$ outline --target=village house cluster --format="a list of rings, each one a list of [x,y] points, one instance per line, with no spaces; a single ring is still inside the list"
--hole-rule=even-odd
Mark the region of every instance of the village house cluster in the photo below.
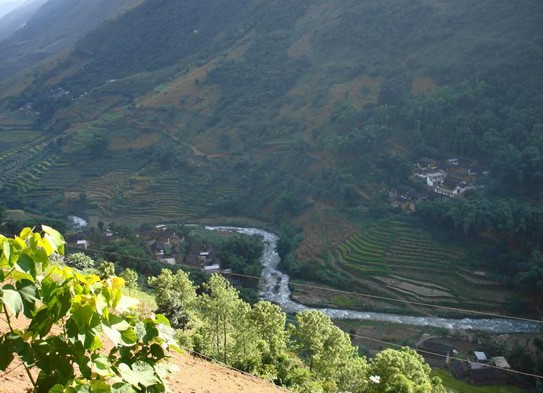
[[[184,263],[192,266],[199,267],[206,272],[220,271],[220,263],[214,256],[214,251],[206,244],[197,244],[187,241],[184,236],[180,235],[177,225],[172,225],[160,224],[154,226],[153,230],[141,234],[148,240],[148,245],[154,253],[157,260],[162,263],[173,265]]]
[[[508,383],[511,375],[508,371],[512,368],[505,357],[501,356],[494,356],[488,357],[486,353],[482,351],[475,351],[471,350],[462,355],[449,343],[441,338],[432,337],[421,340],[417,345],[417,350],[424,356],[426,361],[437,367],[443,368],[447,367],[458,380],[477,386],[500,385]]]
[[[216,257],[214,248],[209,245],[191,241],[184,236],[177,225],[159,224],[145,229],[140,229],[138,235],[145,239],[149,250],[153,253],[156,260],[161,263],[172,266],[182,264],[200,268],[205,272],[214,272],[221,271],[225,273],[231,272],[231,269],[221,269],[220,259]],[[89,250],[91,247],[90,232],[82,231],[67,237],[69,243],[82,250]],[[113,243],[123,239],[119,233],[108,228],[101,233],[101,243]]]
[[[425,179],[427,186],[431,188],[435,193],[451,197],[456,197],[462,195],[466,190],[475,188],[478,176],[489,174],[487,170],[467,159],[450,158],[441,162],[427,158],[420,158],[416,164],[416,175]]]
[[[422,180],[426,192],[417,192],[413,187],[403,186],[390,190],[389,195],[392,200],[393,207],[399,207],[408,212],[413,212],[418,201],[430,199],[436,197],[443,196],[453,198],[461,197],[467,190],[474,189],[478,186],[477,182],[480,177],[488,175],[488,170],[469,159],[463,158],[450,158],[442,160],[437,160],[425,157],[421,157],[415,164],[412,174],[412,178]]]
[[[447,364],[457,379],[479,386],[486,385],[502,385],[508,382],[508,374],[506,371],[511,368],[507,360],[502,356],[498,356],[487,358],[485,352],[478,351],[474,351],[472,356],[468,357],[465,361],[457,360],[452,360],[447,356]]]

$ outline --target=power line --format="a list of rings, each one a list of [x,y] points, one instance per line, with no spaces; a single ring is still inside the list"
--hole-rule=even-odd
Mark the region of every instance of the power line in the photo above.
[[[444,358],[448,358],[451,360],[455,360],[457,361],[471,363],[470,360],[461,358],[444,355],[437,353],[408,346],[377,339],[356,334],[350,334],[349,332],[349,336],[359,338],[365,340],[379,343],[395,347],[401,348],[406,346],[418,352],[433,356]],[[533,377],[538,378],[543,378],[543,375],[539,375],[520,371],[509,368],[502,368],[494,365],[482,363],[477,363],[477,364],[485,367],[513,373],[525,376]],[[287,318],[286,320],[292,322],[297,323],[297,321],[291,318]]]
[[[543,321],[539,320],[502,314],[452,307],[402,299],[397,299],[381,296],[364,293],[343,290],[313,285],[290,282],[289,285],[297,287],[320,290],[335,293],[352,295],[365,298],[386,301],[396,303],[416,305],[431,308],[489,317],[508,319],[536,323],[543,323]],[[124,254],[88,248],[84,249],[74,246],[66,244],[66,247],[71,249],[96,253],[127,258],[134,260],[157,263],[158,261],[150,258],[140,257]],[[222,275],[246,278],[260,281],[261,277],[231,272],[217,271]],[[196,271],[201,271],[201,268],[185,265],[181,266]]]
[[[428,303],[401,299],[397,299],[363,293],[330,288],[313,285],[289,282],[290,285],[303,288],[314,289],[343,294],[353,295],[370,299],[374,299],[405,304],[409,304],[450,311],[460,312],[469,314],[522,321],[526,322],[543,323],[543,321],[534,319],[512,316],[501,314],[481,311],[464,309],[455,307],[437,305]],[[110,255],[124,257],[128,257],[129,259],[138,260],[157,263],[157,261],[149,258],[139,257],[124,254],[91,249],[81,249],[74,246],[66,245],[72,249],[101,253],[106,255]],[[260,277],[238,273],[221,271],[217,273],[224,275],[260,280]],[[201,271],[201,268],[185,265],[181,266],[194,270]]]

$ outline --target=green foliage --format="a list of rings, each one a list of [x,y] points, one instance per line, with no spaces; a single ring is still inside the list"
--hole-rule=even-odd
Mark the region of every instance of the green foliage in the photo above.
[[[111,262],[103,260],[98,264],[97,272],[101,279],[107,279],[107,278],[115,276],[115,264]]]
[[[275,252],[276,251],[281,259],[284,260],[289,254],[293,252],[298,244],[301,240],[301,234],[297,232],[294,228],[285,223],[280,227],[280,230],[278,232],[279,239],[278,239]]]
[[[0,350],[3,354],[0,369],[5,370],[17,356],[24,366],[36,392],[70,392],[99,391],[110,392],[163,391],[166,377],[170,369],[162,363],[166,356],[165,348],[177,348],[168,320],[159,315],[141,319],[131,315],[122,315],[117,309],[122,297],[123,279],[113,276],[103,279],[93,275],[83,275],[68,267],[63,268],[49,262],[55,254],[64,252],[64,240],[59,233],[47,226],[42,226],[43,235],[27,227],[12,240],[1,236],[0,241],[3,250],[0,260],[0,276],[2,283],[0,294],[0,305],[10,331],[0,336]],[[23,329],[14,329],[11,323],[12,317],[17,317],[22,313],[30,320],[30,324]],[[107,355],[103,353],[103,341],[106,336],[113,344],[113,348]],[[31,372],[32,367],[39,370],[36,380]],[[52,329],[54,325],[60,325],[62,329]]]
[[[125,282],[125,286],[131,290],[132,289],[136,289],[138,286],[138,276],[137,272],[129,268],[126,268],[121,274],[121,278],[123,278]]]
[[[92,140],[88,146],[88,150],[90,154],[94,157],[99,157],[103,155],[107,149],[110,141],[106,135],[100,134],[102,135],[94,135]]]
[[[170,269],[162,269],[161,273],[156,277],[150,277],[148,281],[149,285],[153,287],[155,292],[158,311],[167,316],[175,328],[188,328],[193,317],[194,304],[196,300],[196,288],[190,280],[188,274],[180,269],[174,274]]]
[[[221,118],[238,111],[244,112],[253,107],[258,107],[282,96],[290,89],[303,72],[309,65],[307,61],[290,59],[286,51],[289,36],[285,34],[277,33],[263,36],[254,41],[244,59],[238,61],[226,60],[211,72],[208,78],[208,83],[218,83],[226,94],[215,116]],[[296,7],[303,6],[297,2]]]
[[[333,323],[329,317],[317,311],[306,311],[297,314],[296,317],[297,324],[294,336],[299,347],[299,351],[311,371],[322,380],[327,380],[337,385],[335,378],[337,371],[346,365],[347,363],[355,358],[356,350],[351,344],[349,336]],[[342,387],[338,386],[339,390],[343,390]]]
[[[65,258],[65,262],[69,265],[77,269],[82,270],[90,269],[94,268],[95,264],[94,260],[83,252],[74,253],[70,254]]]
[[[417,213],[426,223],[439,226],[444,231],[453,231],[467,238],[481,239],[481,234],[494,231],[508,235],[500,240],[484,240],[490,245],[484,254],[489,267],[496,272],[505,275],[507,283],[514,286],[523,293],[532,296],[539,297],[542,283],[542,264],[538,248],[543,240],[543,209],[528,202],[519,203],[516,199],[488,197],[483,194],[473,194],[459,201],[437,200],[420,204]],[[508,245],[509,242],[515,242],[517,251],[512,251]]]
[[[388,350],[371,362],[358,355],[358,349],[351,344],[349,336],[333,323],[330,318],[317,311],[306,311],[296,314],[296,325],[287,325],[287,315],[276,305],[263,301],[251,305],[240,299],[239,292],[222,276],[213,274],[203,286],[203,292],[197,295],[194,287],[186,274],[178,272],[174,275],[169,270],[163,270],[160,276],[150,279],[156,293],[158,306],[175,314],[174,310],[184,310],[180,313],[186,317],[184,331],[178,334],[188,346],[191,342],[196,351],[299,392],[340,392],[367,393],[404,391],[445,393],[439,380],[430,378],[430,369],[416,352],[405,348],[400,351]],[[377,385],[371,382],[370,376],[379,376],[382,382]]]
[[[248,1],[240,1],[234,4],[223,1],[186,1],[182,3],[164,0],[157,3],[145,3],[115,20],[106,22],[98,29],[94,31],[79,42],[76,55],[85,58],[87,53],[93,52],[92,59],[79,74],[66,80],[66,84],[82,91],[110,79],[122,77],[134,73],[155,70],[162,67],[174,65],[176,61],[212,45],[213,38],[231,24],[239,15]],[[135,22],[140,26],[137,30],[133,28]],[[143,18],[147,21],[142,24],[137,23]],[[102,44],[109,41],[108,45]]]
[[[231,268],[233,272],[254,276],[259,276],[261,269],[260,260],[263,250],[263,245],[260,238],[254,236],[252,237],[239,235],[235,235],[226,239],[221,242],[219,250],[217,254],[225,268]],[[251,286],[256,286],[256,282],[254,280],[246,282]]]
[[[152,261],[152,254],[150,253],[144,240],[136,235],[133,228],[125,226],[117,226],[113,225],[112,230],[118,232],[122,239],[108,244],[103,247],[103,251],[105,251],[110,259],[123,268],[130,268],[142,274],[149,276],[160,272],[160,263]]]
[[[377,354],[371,363],[370,368],[370,375],[379,376],[380,383],[371,383],[371,392],[390,392],[423,393],[429,392],[442,393],[447,393],[446,389],[442,386],[440,378],[431,378],[431,370],[422,357],[415,350],[405,347],[400,350],[387,349]]]
[[[44,221],[50,226],[55,228],[59,228],[59,230],[66,230],[67,226],[65,220],[56,218],[44,218],[39,219],[35,218],[19,220],[21,219],[8,219],[2,223],[1,228],[7,233],[19,233],[23,228],[28,227],[39,227]],[[0,192],[0,200],[7,201],[2,195],[3,191],[7,193],[14,193],[11,195],[15,198],[21,195],[17,191],[13,192],[15,190],[8,190],[2,189]],[[10,206],[17,206],[17,204],[10,204]],[[22,203],[19,207],[23,207]],[[18,203],[21,203],[20,199]],[[10,198],[7,199],[9,202]]]
[[[198,299],[197,308],[204,325],[201,330],[202,340],[199,344],[205,347],[199,348],[209,353],[215,358],[227,363],[237,356],[237,351],[234,350],[234,345],[238,342],[233,340],[234,336],[239,335],[243,337],[252,333],[241,324],[246,320],[246,316],[249,311],[249,305],[240,299],[238,291],[225,279],[221,276],[213,274],[204,286],[205,291]],[[240,344],[244,344],[250,340],[240,340]],[[245,353],[252,353],[245,346],[244,349]]]

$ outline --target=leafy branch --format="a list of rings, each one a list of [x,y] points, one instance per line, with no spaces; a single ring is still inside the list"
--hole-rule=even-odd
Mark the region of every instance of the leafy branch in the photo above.
[[[56,254],[63,254],[65,242],[61,235],[51,227],[42,226],[42,234],[26,227],[14,240],[0,235],[0,281],[0,302],[9,331],[0,336],[0,370],[6,370],[17,354],[24,365],[35,392],[95,392],[161,392],[165,390],[165,379],[172,370],[164,361],[170,348],[178,350],[174,337],[174,332],[166,318],[160,315],[142,318],[135,315],[121,313],[118,309],[122,296],[123,279],[118,277],[101,278],[95,275],[84,275],[73,269],[50,263],[51,257]],[[22,314],[31,321],[24,329],[15,329],[12,323],[12,317],[18,318]],[[105,337],[113,343],[113,348],[106,355],[104,345]],[[37,378],[33,378],[32,368],[39,369]]]

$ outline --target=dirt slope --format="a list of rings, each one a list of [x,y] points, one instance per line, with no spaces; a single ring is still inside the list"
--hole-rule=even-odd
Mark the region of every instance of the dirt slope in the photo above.
[[[288,392],[262,380],[241,373],[204,360],[193,357],[187,354],[183,354],[175,357],[175,362],[180,369],[171,377],[167,391],[174,393],[281,393]],[[0,393],[10,393],[27,392],[31,387],[29,380],[22,366],[11,368],[5,373],[0,373]]]
[[[262,380],[195,357],[185,354],[176,355],[173,360],[178,367],[178,371],[170,378],[168,391],[174,393],[283,393],[287,391]],[[6,372],[0,372],[0,393],[13,393],[26,392],[31,389],[31,384],[21,363],[14,361],[11,366]],[[5,321],[0,318],[0,334],[4,333],[7,328]],[[15,327],[21,328],[25,322],[20,320],[14,322]]]

